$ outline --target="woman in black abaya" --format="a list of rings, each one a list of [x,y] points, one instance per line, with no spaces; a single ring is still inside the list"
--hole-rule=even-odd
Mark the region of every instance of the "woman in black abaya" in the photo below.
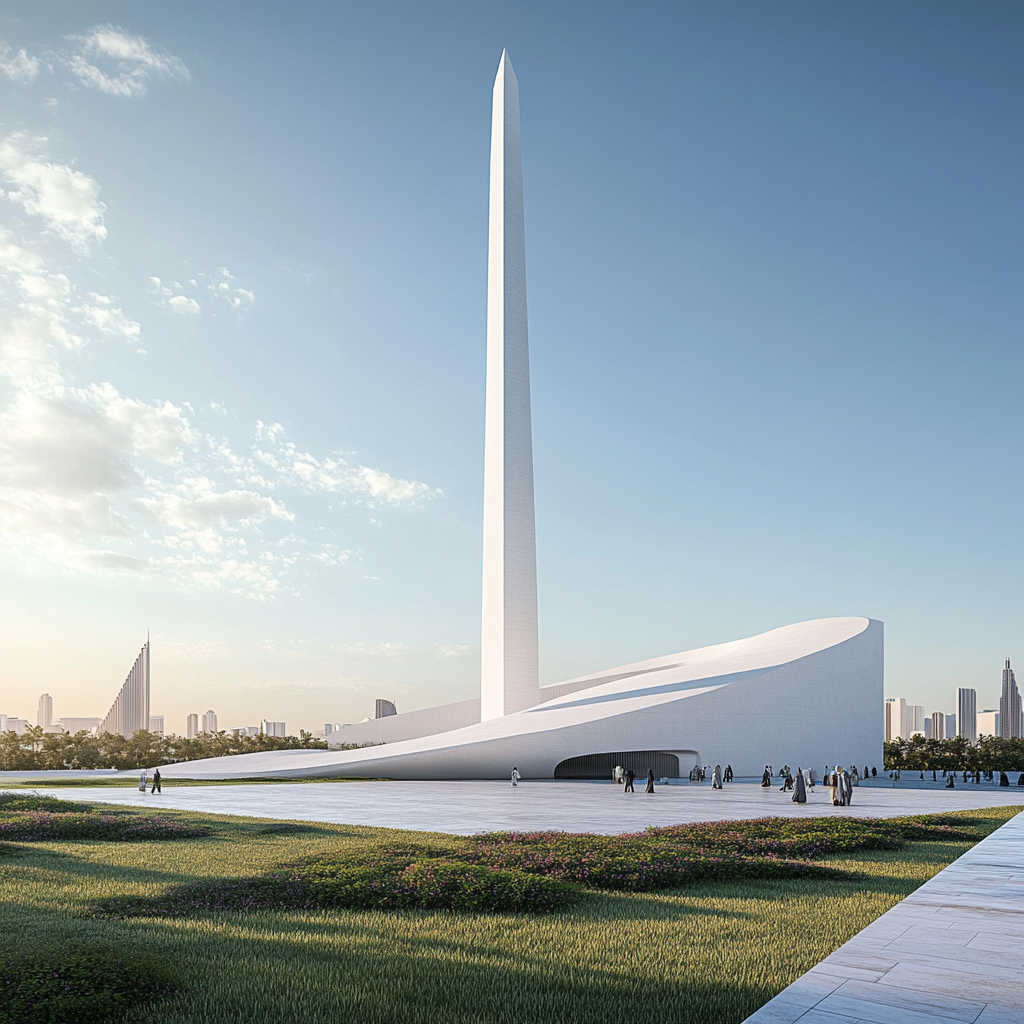
[[[770,772],[768,766],[766,766],[763,775],[762,782],[761,784],[763,788],[769,788],[771,785],[771,779]]]

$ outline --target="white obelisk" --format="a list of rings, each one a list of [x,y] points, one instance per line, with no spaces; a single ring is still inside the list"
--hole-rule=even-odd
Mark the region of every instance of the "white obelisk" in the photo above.
[[[506,51],[502,53],[493,91],[490,167],[483,557],[481,716],[486,721],[539,704],[536,554],[523,197],[518,83]]]

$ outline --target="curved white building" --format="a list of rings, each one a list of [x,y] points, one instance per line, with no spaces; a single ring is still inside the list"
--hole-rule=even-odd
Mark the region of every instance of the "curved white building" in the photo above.
[[[377,744],[358,750],[326,752],[271,752],[186,763],[165,768],[165,775],[192,778],[382,776],[403,779],[474,779],[507,777],[515,765],[525,778],[606,778],[617,763],[643,774],[652,766],[657,777],[685,775],[694,764],[732,764],[736,775],[760,775],[765,765],[882,764],[883,654],[882,623],[864,618],[821,619],[781,628],[750,638],[633,664],[548,687],[538,685],[537,598],[525,249],[518,84],[507,54],[503,52],[493,90],[489,220],[481,697],[440,707],[392,715],[332,732],[330,742]]]
[[[187,762],[162,769],[165,775],[193,778],[295,777],[387,777],[401,779],[504,779],[516,765],[524,778],[606,778],[616,763],[643,773],[652,766],[659,777],[685,775],[694,764],[731,763],[738,776],[759,775],[767,763],[775,766],[882,765],[883,627],[879,621],[850,617],[815,620],[772,630],[757,636],[642,662],[541,689],[542,704],[454,730],[349,751],[280,751]]]

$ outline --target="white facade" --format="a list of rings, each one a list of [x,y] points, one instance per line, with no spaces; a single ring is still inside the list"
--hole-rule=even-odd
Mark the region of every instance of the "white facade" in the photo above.
[[[493,89],[490,166],[483,552],[481,717],[484,721],[524,709],[538,702],[539,675],[533,461],[526,285],[525,240],[518,83],[507,53],[503,52]]]
[[[51,696],[46,692],[39,697],[37,712],[37,726],[48,727],[53,725],[53,704]]]
[[[975,742],[978,737],[976,703],[976,690],[972,688],[957,688],[957,708],[956,712],[957,730],[957,735],[966,737],[971,743]]]
[[[195,738],[198,734],[199,730],[199,718],[198,714],[190,714],[187,716],[186,729],[186,738],[189,739]]]
[[[218,733],[217,718],[216,714],[213,710],[209,710],[202,715],[201,724],[201,730],[203,733],[214,734]]]
[[[98,733],[114,733],[129,738],[138,730],[148,730],[150,714],[150,647],[148,638],[112,706],[98,728]]]
[[[164,715],[150,715],[149,722],[149,732],[155,735],[162,736],[164,732]]]
[[[286,735],[286,723],[282,721],[276,721],[262,720],[260,728],[260,733],[267,736],[284,738]]]
[[[987,709],[976,714],[976,732],[975,739],[985,736],[998,736],[1001,734],[1000,729],[1001,725],[999,712],[991,709]]]
[[[179,763],[162,769],[168,777],[202,778],[371,776],[404,779],[504,778],[515,765],[525,778],[551,778],[568,759],[615,752],[662,753],[676,757],[682,775],[694,764],[731,763],[737,775],[760,775],[765,764],[817,765],[834,763],[882,766],[882,732],[878,714],[883,690],[883,626],[866,618],[837,618],[800,623],[741,640],[612,669],[548,689],[562,692],[528,709],[447,732],[355,750],[316,753],[279,751]]]

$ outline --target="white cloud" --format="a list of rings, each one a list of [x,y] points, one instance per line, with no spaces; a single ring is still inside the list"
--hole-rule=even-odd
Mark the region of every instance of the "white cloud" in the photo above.
[[[434,650],[436,658],[448,661],[459,659],[469,653],[473,649],[468,645],[457,645],[436,644]]]
[[[22,207],[27,213],[42,217],[49,231],[81,250],[87,250],[90,242],[105,240],[107,233],[103,218],[106,207],[99,200],[100,187],[93,178],[66,165],[48,162],[39,157],[48,140],[19,131],[0,141],[0,177],[18,188],[6,192],[6,198]]]
[[[441,494],[441,490],[433,489],[425,483],[399,478],[380,470],[360,465],[352,465],[340,456],[317,459],[311,454],[299,451],[295,444],[285,439],[283,427],[279,424],[265,424],[257,421],[255,455],[259,463],[273,472],[279,481],[296,486],[308,492],[344,492],[369,495],[372,499],[382,500],[392,504],[413,504]]]
[[[90,247],[106,238],[99,184],[88,175],[46,157],[45,138],[22,133],[0,140],[0,197],[27,214],[0,230],[0,424],[0,558],[29,571],[140,575],[181,591],[208,588],[259,600],[296,592],[296,579],[342,570],[356,556],[326,531],[311,531],[286,504],[284,493],[290,487],[307,496],[340,492],[350,504],[413,506],[439,493],[424,483],[402,479],[336,455],[318,458],[287,441],[283,427],[258,425],[251,452],[238,454],[228,440],[201,432],[196,420],[213,414],[226,428],[232,414],[219,403],[134,399],[109,383],[73,384],[68,357],[112,340],[138,348],[143,329],[109,294],[76,289],[73,267],[90,259]],[[225,267],[213,273],[183,277],[181,282],[150,278],[150,292],[162,309],[189,317],[224,307],[243,314],[255,301]],[[372,654],[396,658],[402,646],[381,645]]]
[[[246,311],[254,305],[255,297],[252,291],[238,286],[233,275],[224,267],[220,267],[214,274],[210,275],[207,285],[207,289],[216,299],[225,303],[231,308],[241,313]]]
[[[146,94],[148,79],[153,76],[188,80],[189,74],[183,62],[175,56],[154,50],[144,38],[129,34],[112,25],[95,27],[83,36],[73,38],[78,51],[64,57],[64,63],[84,85],[110,95],[125,97],[140,97]]]
[[[30,81],[36,77],[40,64],[38,59],[29,55],[23,47],[15,52],[6,44],[0,43],[0,72],[14,81],[23,82]]]
[[[180,315],[191,316],[201,314],[201,307],[197,300],[189,296],[182,294],[182,286],[177,282],[170,282],[170,287],[162,281],[160,277],[152,276],[148,278],[148,291],[162,308]]]
[[[281,502],[253,491],[237,489],[217,492],[211,481],[204,480],[207,490],[191,497],[178,494],[162,494],[152,498],[141,499],[135,504],[146,516],[155,522],[178,528],[199,528],[234,521],[257,523],[269,517],[291,521],[294,517]]]
[[[201,308],[198,302],[194,299],[190,297],[182,295],[175,295],[169,299],[167,305],[174,312],[186,315],[199,315],[201,312]]]

